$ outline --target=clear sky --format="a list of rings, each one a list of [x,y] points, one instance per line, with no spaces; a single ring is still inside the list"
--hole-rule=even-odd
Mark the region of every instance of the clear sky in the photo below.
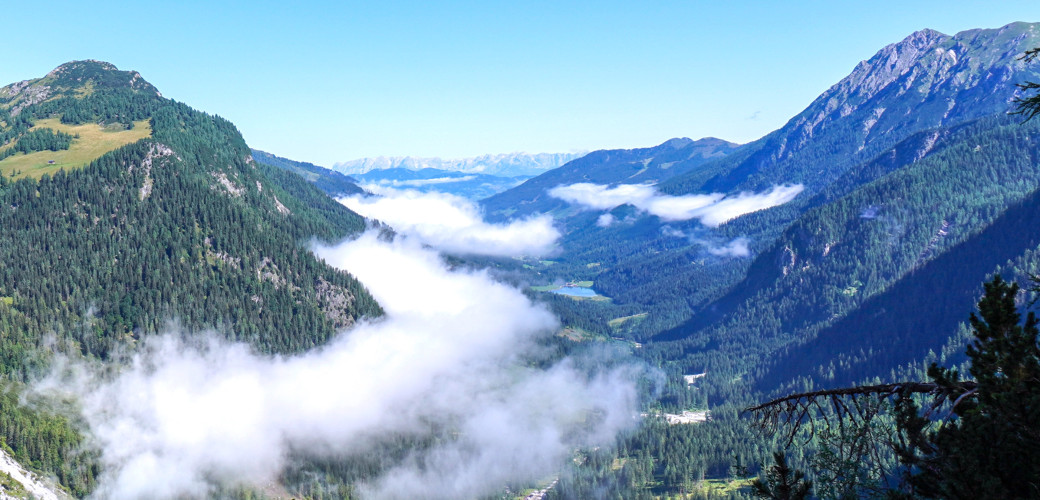
[[[718,137],[737,142],[751,141],[777,128],[880,48],[926,26],[950,34],[966,29],[998,27],[1013,21],[1040,21],[1040,1],[630,1],[336,2],[218,2],[52,2],[37,0],[5,13],[0,84],[42,76],[61,63],[77,59],[98,59],[139,71],[166,96],[234,121],[250,145],[282,156],[323,164],[370,156],[438,156],[450,158],[519,151],[551,152],[652,146],[674,137]]]

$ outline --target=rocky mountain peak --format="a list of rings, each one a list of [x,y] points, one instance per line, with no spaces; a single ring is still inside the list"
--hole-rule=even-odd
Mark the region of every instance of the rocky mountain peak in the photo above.
[[[854,92],[865,98],[871,97],[910,71],[920,59],[944,42],[951,38],[947,35],[927,28],[913,33],[900,42],[888,45],[867,61],[860,62],[849,76],[837,85],[849,92]]]
[[[909,131],[955,123],[1009,109],[1010,103],[1019,92],[1015,84],[1040,79],[1037,65],[1027,65],[1019,58],[1029,49],[1040,45],[1040,24],[1014,23],[995,29],[980,29],[965,31],[952,36],[928,29],[917,31],[899,42],[886,46],[869,59],[858,64],[850,74],[825,92],[780,130],[776,138],[779,149],[772,157],[781,160],[795,153],[813,137],[831,128],[847,130],[846,137],[858,137],[859,150],[867,149],[872,137],[886,136],[888,132],[898,129]]]
[[[65,63],[52,70],[42,81],[59,88],[72,89],[81,88],[88,85],[92,85],[96,88],[100,87],[113,88],[128,88],[132,90],[161,96],[157,89],[148,82],[136,71],[121,71],[114,65],[107,62],[95,60],[83,60]]]

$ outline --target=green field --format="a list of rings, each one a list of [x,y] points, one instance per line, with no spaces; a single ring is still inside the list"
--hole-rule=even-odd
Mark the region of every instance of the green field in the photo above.
[[[636,321],[641,320],[647,317],[648,313],[644,312],[638,314],[627,316],[615,318],[608,321],[608,325],[612,328],[618,328],[631,321]]]
[[[0,161],[0,175],[9,178],[31,177],[39,178],[45,174],[52,174],[63,169],[67,171],[83,167],[106,153],[126,145],[151,136],[152,132],[149,120],[135,121],[133,129],[127,130],[118,124],[111,126],[102,126],[95,123],[76,125],[61,124],[58,118],[37,120],[32,130],[47,128],[79,137],[72,141],[70,149],[61,151],[44,151],[27,154],[20,153]]]
[[[560,289],[563,286],[559,285],[544,285],[540,286],[531,286],[530,289],[537,292],[549,292]]]

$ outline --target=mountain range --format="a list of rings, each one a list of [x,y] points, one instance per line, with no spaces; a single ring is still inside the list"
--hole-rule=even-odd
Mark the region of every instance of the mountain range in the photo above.
[[[424,169],[433,169],[471,174],[480,174],[504,177],[515,177],[534,176],[559,166],[571,160],[584,156],[582,151],[572,153],[544,153],[532,154],[524,153],[490,154],[470,158],[454,159],[403,157],[385,157],[367,158],[335,163],[332,169],[348,174],[364,174],[374,170],[401,169],[416,171]]]

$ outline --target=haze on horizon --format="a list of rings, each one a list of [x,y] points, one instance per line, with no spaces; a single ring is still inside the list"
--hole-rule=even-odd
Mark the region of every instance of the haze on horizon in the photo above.
[[[950,34],[967,29],[1040,19],[1040,5],[1023,1],[1000,2],[979,10],[978,2],[877,2],[869,4],[824,4],[812,2],[714,4],[670,1],[649,6],[613,2],[592,4],[541,2],[520,5],[401,2],[371,5],[316,1],[304,5],[186,2],[173,9],[159,2],[136,3],[133,9],[96,9],[91,6],[53,2],[34,5],[48,14],[48,25],[61,26],[62,37],[41,36],[37,23],[18,23],[7,28],[10,39],[32,40],[24,49],[6,55],[0,75],[3,84],[40,76],[68,60],[97,59],[138,71],[166,95],[235,122],[251,146],[290,158],[326,165],[364,157],[391,156],[458,158],[509,152],[546,153],[653,146],[673,137],[717,137],[743,144],[778,128],[862,60],[919,29],[930,28]],[[122,32],[147,25],[147,43],[128,43],[126,36],[98,37],[96,32]]]

